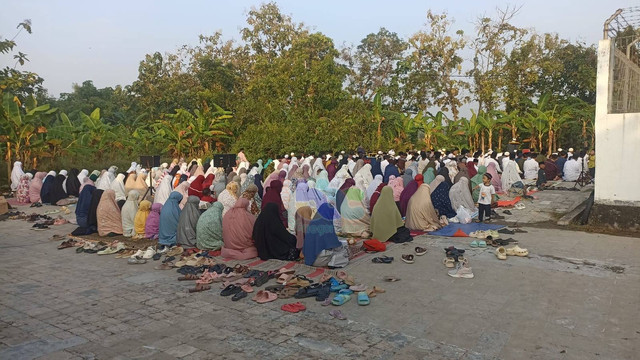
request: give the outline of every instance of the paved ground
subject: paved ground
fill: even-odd
[[[308,311],[290,315],[278,309],[285,301],[259,305],[247,299],[234,303],[212,291],[194,294],[185,293],[188,284],[176,281],[176,272],[152,270],[155,264],[132,266],[114,257],[74,253],[73,249],[55,250],[58,243],[47,240],[54,233],[63,233],[73,228],[70,224],[42,232],[28,230],[29,224],[20,220],[0,221],[0,359],[122,359],[137,358],[160,359],[257,358],[261,359],[348,358],[399,359],[637,359],[640,351],[640,243],[638,239],[569,231],[528,228],[529,233],[513,235],[531,253],[530,257],[499,261],[489,249],[468,249],[469,238],[417,237],[413,243],[393,246],[388,252],[397,258],[417,245],[426,245],[430,251],[411,265],[397,261],[389,265],[372,264],[368,259],[355,261],[345,269],[360,282],[384,287],[388,292],[377,296],[368,307],[359,307],[353,300],[341,308],[349,317],[348,321],[333,320],[328,314],[328,309],[311,300],[304,300]],[[452,279],[441,262],[444,254],[441,248],[450,245],[467,248],[475,279]],[[403,280],[393,283],[381,283],[383,275],[395,275]]]

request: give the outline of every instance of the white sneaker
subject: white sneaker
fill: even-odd
[[[139,249],[135,254],[131,255],[131,258],[141,258],[144,254],[145,252],[143,250]]]
[[[155,254],[156,253],[153,247],[150,246],[144,253],[145,254],[141,257],[144,259],[152,259]]]
[[[457,278],[467,278],[469,279],[474,277],[474,275],[471,268],[466,266],[466,264],[458,263],[457,267],[453,270],[448,271],[448,275]]]
[[[156,253],[163,254],[169,251],[169,246],[162,246],[160,250],[156,251],[158,252]]]

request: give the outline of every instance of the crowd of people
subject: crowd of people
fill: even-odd
[[[467,222],[477,215],[477,221],[491,222],[491,208],[498,194],[523,195],[532,184],[543,190],[550,180],[576,181],[581,172],[595,172],[595,154],[560,150],[548,157],[528,151],[473,153],[466,150],[415,151],[378,153],[368,156],[360,146],[356,151],[318,154],[288,154],[273,160],[249,162],[243,152],[238,153],[235,166],[215,167],[212,161],[174,159],[171,163],[145,170],[134,161],[128,170],[118,173],[117,167],[92,171],[75,169],[45,172],[32,171],[25,173],[20,162],[15,162],[11,177],[11,187],[19,203],[66,205],[77,200],[75,211],[77,226],[74,235],[97,234],[106,237],[117,235],[134,238],[158,239],[160,253],[176,245],[204,250],[220,250],[224,257],[241,260],[253,258],[291,260],[303,257],[307,265],[324,266],[343,251],[344,244],[337,237],[374,238],[380,241],[404,242],[410,240],[409,230],[434,231],[452,222]]]

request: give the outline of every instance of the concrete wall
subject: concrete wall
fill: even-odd
[[[595,203],[605,205],[618,205],[640,206],[640,167],[638,163],[640,159],[640,113],[611,113],[611,102],[613,90],[613,76],[615,60],[615,54],[611,40],[602,40],[599,42],[598,53],[597,93],[595,126],[596,136],[596,158]]]

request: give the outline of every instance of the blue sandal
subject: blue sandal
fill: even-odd
[[[332,303],[333,305],[340,306],[347,302],[351,299],[351,295],[339,294],[333,298]]]
[[[366,292],[359,292],[357,297],[358,305],[365,306],[370,304],[370,300],[369,297]]]

